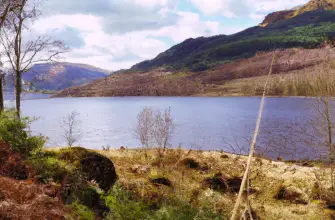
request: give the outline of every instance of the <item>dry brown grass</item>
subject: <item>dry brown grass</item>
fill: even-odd
[[[242,177],[246,165],[247,157],[217,152],[199,151],[193,151],[178,149],[174,150],[168,150],[163,159],[159,161],[156,150],[149,151],[149,158],[147,161],[143,150],[121,150],[99,151],[103,154],[111,159],[115,164],[119,178],[119,184],[131,191],[136,195],[154,203],[162,201],[173,196],[189,203],[196,207],[199,207],[205,204],[210,206],[214,210],[224,211],[229,214],[233,208],[233,205],[236,198],[236,194],[232,192],[221,192],[210,189],[204,183],[204,179],[213,177],[216,173],[221,173],[228,177]],[[335,212],[327,209],[322,201],[314,201],[312,197],[312,188],[316,181],[315,172],[319,172],[320,168],[314,167],[302,167],[294,164],[290,164],[257,158],[252,162],[256,165],[252,168],[251,183],[251,201],[252,207],[260,219],[331,219],[330,215]],[[284,186],[294,186],[309,196],[309,203],[306,205],[296,204],[290,201],[280,200],[276,199],[279,189]],[[172,187],[154,185],[149,180],[156,177],[163,177],[169,179],[172,183]],[[200,166],[193,169],[187,167],[182,161],[186,158],[193,158]]]

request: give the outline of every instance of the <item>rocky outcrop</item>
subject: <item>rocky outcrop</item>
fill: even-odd
[[[335,0],[310,0],[309,2],[301,7],[297,10],[295,11],[294,16],[296,16],[304,13],[309,11],[320,10],[335,10]]]
[[[267,26],[269,24],[276,23],[282,20],[284,20],[292,17],[295,12],[295,10],[283,10],[285,11],[280,11],[271,13],[265,17],[264,21],[259,25],[262,26]]]
[[[321,10],[335,10],[335,0],[311,0],[303,6],[299,6],[291,10],[287,10],[270,13],[271,14],[267,15],[263,22],[259,25],[264,27],[270,24],[276,23],[280,21],[292,18],[302,14],[310,11]]]

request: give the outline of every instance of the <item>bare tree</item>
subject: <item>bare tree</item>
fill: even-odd
[[[156,144],[157,144],[159,156],[163,156],[170,141],[176,126],[173,121],[171,114],[171,108],[167,108],[169,109],[165,109],[163,112],[160,110],[156,110],[154,117],[153,137]]]
[[[4,110],[4,101],[3,86],[3,80],[5,75],[2,69],[0,67],[0,115]],[[0,64],[1,66],[1,62]]]
[[[173,121],[171,114],[171,108],[166,109],[163,111],[158,109],[154,111],[152,108],[145,107],[139,114],[137,118],[137,124],[135,128],[135,135],[137,139],[141,142],[143,148],[147,150],[152,146],[157,147],[159,156],[163,156],[168,146],[176,126]]]
[[[25,31],[29,30],[29,25],[31,25],[34,20],[36,20],[41,13],[37,9],[40,3],[40,0],[19,0],[17,5],[10,19],[8,19],[8,24],[1,35],[0,42],[4,50],[3,54],[5,55],[15,75],[15,88],[16,104],[17,116],[20,118],[22,85],[22,74],[30,70],[34,64],[55,61],[61,53],[67,52],[68,48],[60,41],[55,41],[46,36],[39,36],[34,39],[25,39]]]
[[[8,16],[13,9],[15,8],[16,2],[17,1],[11,0],[0,0],[0,36]],[[4,101],[3,86],[3,82],[5,75],[4,71],[1,68],[0,70],[0,114],[4,109]],[[3,65],[0,61],[0,68]]]
[[[141,142],[142,146],[142,147],[147,149],[150,147],[151,137],[152,134],[151,133],[153,126],[153,112],[151,108],[145,107],[139,114],[137,117],[137,124],[134,131],[136,138]]]
[[[76,143],[78,143],[81,139],[83,134],[82,133],[81,129],[82,121],[81,122],[78,118],[80,114],[75,111],[74,111],[70,113],[70,114],[63,118],[62,124],[61,126],[63,130],[63,136],[66,141],[68,146],[71,147]]]

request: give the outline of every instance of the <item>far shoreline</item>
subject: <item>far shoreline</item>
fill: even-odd
[[[237,95],[217,96],[196,95],[194,96],[145,96],[147,95],[141,96],[71,96],[55,97],[51,95],[50,97],[46,98],[47,99],[52,99],[71,98],[142,98],[151,98],[149,97],[156,98],[262,98],[262,96],[253,96]],[[315,99],[318,97],[308,96],[266,96],[266,98],[289,98],[308,99]],[[335,98],[335,97],[329,97],[331,98]]]

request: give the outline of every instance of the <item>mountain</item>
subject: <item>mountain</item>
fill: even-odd
[[[307,4],[300,6],[298,6],[290,10],[285,10],[272,13],[268,15],[260,25],[261,26],[265,26],[284,20],[292,18],[310,11],[315,11],[320,10],[318,11],[329,10],[335,10],[335,0],[312,0],[307,3]]]
[[[249,86],[238,80],[249,79],[257,81],[262,79],[256,78],[266,75],[273,55],[273,51],[280,51],[281,57],[274,67],[274,74],[300,74],[313,72],[310,68],[318,67],[324,60],[326,56],[327,47],[335,45],[335,11],[331,9],[331,0],[326,1],[322,0],[317,1],[313,0],[304,5],[285,12],[283,16],[280,12],[270,14],[267,19],[272,19],[269,24],[256,26],[232,35],[220,35],[206,38],[202,37],[194,39],[188,39],[160,54],[155,58],[134,65],[131,69],[119,72],[114,75],[87,85],[74,87],[58,93],[56,97],[67,96],[139,96],[143,95],[158,96],[227,95],[241,94],[242,88]],[[285,92],[272,92],[279,95]],[[327,7],[322,3],[327,1]],[[254,89],[250,94],[256,94]]]
[[[309,11],[320,10],[335,10],[335,0],[311,0],[306,4],[296,10],[296,11],[293,16],[296,16],[304,13]]]
[[[271,51],[277,49],[291,48],[295,47],[310,48],[314,48],[319,46],[327,40],[335,35],[335,10],[325,11],[316,10],[301,14],[289,19],[282,20],[278,19],[274,19],[275,23],[269,24],[264,27],[260,26],[253,27],[229,36],[223,35],[207,38],[189,39],[160,54],[154,59],[145,61],[135,65],[131,69],[131,71],[149,71],[158,68],[162,68],[168,71],[173,71],[185,69],[192,71],[200,71],[207,70],[218,65],[231,62],[238,59],[253,57],[257,52],[264,51]]]
[[[22,77],[24,81],[26,86],[31,90],[47,90],[56,91],[65,89],[74,86],[83,85],[108,76],[112,72],[105,70],[96,67],[84,64],[77,64],[73,63],[59,62],[60,63],[37,64],[33,66],[31,70],[23,74]],[[12,82],[8,87],[12,87]]]

